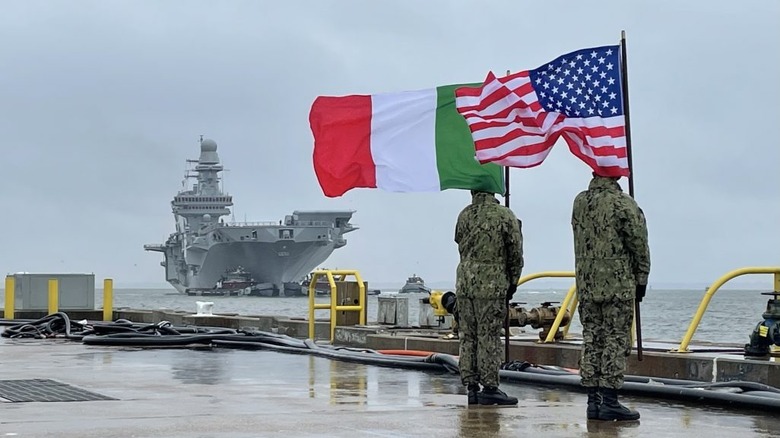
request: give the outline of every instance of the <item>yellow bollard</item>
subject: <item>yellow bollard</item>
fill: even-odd
[[[50,315],[58,312],[58,279],[50,279],[48,282],[48,314]]]
[[[4,318],[8,320],[13,320],[15,315],[15,278],[12,276],[6,276],[5,283],[5,287]]]
[[[104,279],[103,292],[103,321],[113,321],[113,279]]]

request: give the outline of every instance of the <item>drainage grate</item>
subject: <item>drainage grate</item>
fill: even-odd
[[[27,379],[23,380],[0,380],[0,397],[11,402],[58,402],[81,401],[112,400],[116,399],[106,396],[85,390],[63,383],[48,379]]]

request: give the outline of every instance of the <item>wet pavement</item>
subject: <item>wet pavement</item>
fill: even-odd
[[[308,355],[220,348],[164,348],[150,349],[92,346],[65,340],[14,340],[0,337],[0,381],[23,379],[49,379],[109,397],[115,400],[78,401],[12,402],[0,398],[0,436],[27,437],[486,437],[515,437],[532,434],[548,437],[683,437],[711,434],[718,437],[776,437],[780,422],[777,414],[698,405],[636,397],[623,397],[624,403],[640,411],[642,420],[630,424],[585,420],[585,394],[556,388],[502,383],[502,389],[520,399],[519,407],[467,407],[465,393],[456,375],[443,372],[422,372],[337,361]]]

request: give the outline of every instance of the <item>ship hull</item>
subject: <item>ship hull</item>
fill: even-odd
[[[213,245],[208,251],[203,262],[198,271],[197,275],[191,275],[186,283],[191,288],[208,288],[214,286],[226,270],[241,266],[247,271],[252,273],[253,277],[260,283],[271,283],[281,288],[284,283],[297,282],[327,259],[335,249],[332,244],[324,244],[317,242],[292,242],[278,243],[256,242],[233,242]]]

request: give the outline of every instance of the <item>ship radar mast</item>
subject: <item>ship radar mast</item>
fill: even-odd
[[[194,231],[202,225],[217,222],[221,216],[229,215],[231,211],[228,207],[233,205],[231,196],[224,194],[221,189],[219,173],[223,171],[217,151],[217,143],[213,140],[200,135],[199,141],[200,147],[200,154],[198,160],[186,159],[187,166],[182,190],[177,194],[172,203],[173,213],[178,217],[184,219],[184,227]],[[190,178],[195,180],[191,188],[187,187],[187,182]],[[194,168],[189,165],[194,164]]]

